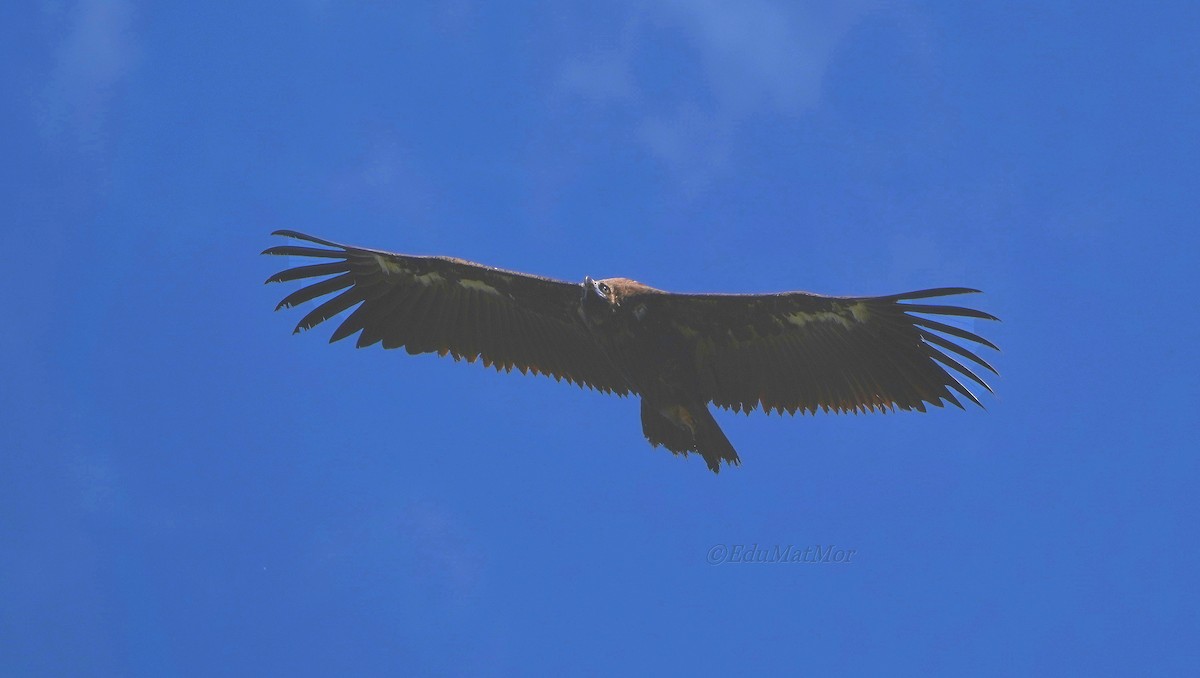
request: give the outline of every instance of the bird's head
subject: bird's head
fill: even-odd
[[[584,307],[590,310],[597,310],[604,309],[613,310],[620,304],[616,292],[610,284],[610,280],[595,280],[585,275],[583,286],[581,302]]]
[[[607,319],[622,315],[622,311],[631,308],[635,311],[640,305],[632,302],[648,294],[661,294],[661,291],[627,278],[611,278],[600,280],[585,277],[582,287],[581,312],[591,322],[606,322]]]

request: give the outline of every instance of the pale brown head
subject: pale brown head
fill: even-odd
[[[583,285],[583,300],[584,305],[601,302],[612,307],[620,307],[622,302],[635,296],[643,294],[661,292],[661,291],[628,278],[611,278],[600,280],[595,280],[586,276]]]
[[[619,314],[623,310],[628,310],[631,301],[642,295],[660,293],[662,291],[627,278],[610,278],[599,281],[586,276],[582,286],[581,311],[585,319],[592,323],[604,323],[608,319]]]

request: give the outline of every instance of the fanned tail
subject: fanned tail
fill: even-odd
[[[739,456],[704,404],[668,404],[650,403],[643,397],[641,404],[641,416],[644,435],[654,447],[662,445],[673,453],[686,455],[691,452],[697,452],[704,458],[709,469],[719,474],[722,460],[733,466],[741,465]]]

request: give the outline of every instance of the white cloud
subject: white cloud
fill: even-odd
[[[731,131],[725,122],[705,113],[694,105],[684,104],[671,115],[647,117],[641,124],[638,137],[652,155],[665,165],[676,178],[683,193],[691,197],[703,190],[712,178],[717,169],[724,165],[730,153]]]
[[[568,61],[559,72],[559,86],[564,90],[600,101],[627,100],[634,95],[635,87],[629,68],[629,56],[626,49],[618,49],[600,51]]]
[[[133,6],[129,0],[81,0],[68,11],[65,33],[56,51],[55,65],[46,89],[43,105],[43,127],[53,137],[70,136],[82,146],[88,147],[104,143],[105,124],[114,95],[121,82],[127,77],[135,62],[135,51],[132,38]]]
[[[459,600],[469,596],[475,589],[483,570],[482,560],[466,538],[461,529],[447,512],[429,502],[418,502],[407,507],[402,518],[401,527],[415,551],[420,574],[441,584],[447,592]]]
[[[668,169],[688,194],[700,191],[727,163],[739,128],[756,115],[797,115],[820,104],[824,75],[839,43],[870,8],[869,0],[820,0],[801,2],[770,0],[661,0],[652,6],[637,5],[613,48],[576,56],[559,71],[559,89],[602,103],[627,107],[635,114],[637,134],[648,152]],[[636,57],[656,35],[649,28],[680,31],[682,42],[692,50],[700,81],[706,84],[705,89],[682,95],[646,86],[637,78]]]
[[[76,454],[69,462],[69,471],[75,482],[79,495],[79,503],[86,512],[110,512],[119,507],[123,498],[120,489],[120,480],[115,469],[106,455],[94,452]]]
[[[373,132],[365,141],[359,157],[331,174],[329,188],[334,200],[391,213],[398,213],[415,220],[425,220],[426,213],[436,201],[434,189],[425,172],[415,164],[414,156],[392,131]]]
[[[726,115],[741,116],[756,110],[771,109],[792,113],[815,105],[820,98],[821,81],[835,46],[863,13],[865,7],[856,2],[778,2],[771,0],[663,0],[663,9],[686,33],[701,56],[711,87]]]

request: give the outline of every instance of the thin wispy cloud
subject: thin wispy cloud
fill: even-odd
[[[662,0],[662,14],[682,29],[700,56],[707,80],[724,116],[738,117],[765,110],[794,113],[813,106],[819,101],[823,77],[835,47],[865,11],[865,5],[852,2],[779,2],[772,0]]]
[[[417,502],[407,507],[401,519],[400,527],[414,551],[419,575],[438,585],[456,600],[462,600],[471,595],[476,588],[483,570],[483,561],[464,534],[460,525],[443,509],[429,502]]]
[[[79,506],[88,513],[106,513],[116,510],[123,502],[121,487],[121,480],[115,468],[107,456],[93,451],[78,453],[70,460],[68,470],[79,494]]]
[[[663,0],[633,9],[627,27],[613,48],[577,55],[565,63],[559,74],[560,89],[605,105],[630,106],[638,120],[636,134],[647,150],[671,172],[688,194],[700,189],[724,167],[739,128],[757,115],[798,115],[820,104],[824,76],[840,42],[869,9],[868,2],[785,2],[773,0]],[[708,86],[689,90],[688,98],[637,86],[636,57],[658,34],[650,29],[678,31],[683,44],[690,48],[699,80]]]
[[[312,527],[311,540],[307,549],[308,567],[315,576],[334,579],[348,591],[358,591],[366,581],[388,582],[385,586],[393,595],[403,589],[411,593],[420,591],[431,615],[454,612],[470,605],[480,587],[486,567],[486,560],[469,532],[450,510],[434,502],[422,500],[399,503],[380,498],[362,500],[341,504],[341,513],[331,515]],[[382,545],[387,549],[385,557],[370,559],[363,556]],[[391,588],[393,583],[401,585],[400,589]]]
[[[49,136],[58,141],[73,142],[86,149],[104,143],[106,123],[114,97],[137,61],[133,35],[134,8],[130,0],[79,0],[63,14],[64,31],[55,52],[55,63],[41,102],[42,126]]]
[[[723,166],[729,158],[732,139],[732,129],[721,120],[691,104],[687,103],[680,106],[678,110],[668,115],[646,117],[642,122],[638,131],[638,138],[650,153],[662,163],[677,180],[683,193],[690,196],[702,190],[712,177],[715,170]]]
[[[346,164],[331,171],[328,180],[329,197],[339,203],[390,214],[399,214],[418,221],[427,221],[428,212],[437,201],[435,182],[431,181],[416,155],[410,150],[397,133],[390,131],[378,131],[370,134],[364,139],[358,155]]]
[[[626,100],[634,96],[636,90],[630,69],[628,52],[624,49],[614,48],[580,56],[565,63],[559,73],[559,86],[565,90],[598,101],[617,101]]]

